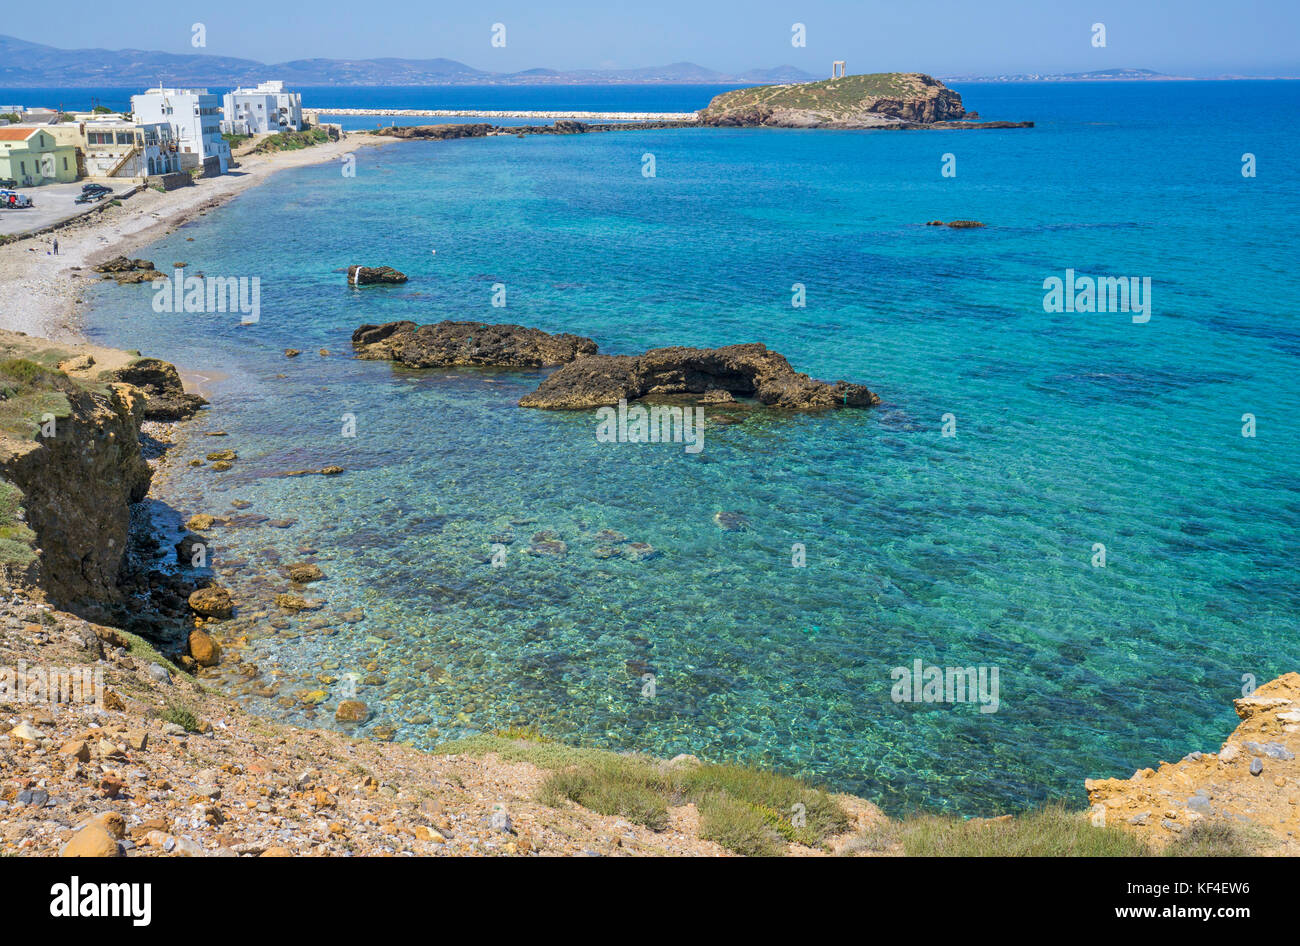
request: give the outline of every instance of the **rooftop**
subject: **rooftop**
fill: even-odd
[[[10,125],[8,126],[0,126],[0,141],[25,141],[33,134],[47,126],[35,125]]]

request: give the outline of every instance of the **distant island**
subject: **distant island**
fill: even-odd
[[[364,86],[598,84],[750,84],[809,81],[818,77],[788,65],[729,74],[687,62],[630,69],[558,71],[539,67],[509,74],[482,70],[451,59],[338,59],[316,58],[269,64],[249,59],[203,54],[174,54],[157,51],[90,49],[65,50],[0,34],[0,87],[154,87],[161,79],[169,86],[194,86],[255,84],[270,73],[292,86]]]
[[[815,82],[771,85],[736,90],[717,95],[699,115],[701,124],[721,126],[807,128],[943,128],[1032,127],[1032,122],[982,122],[977,113],[965,111],[961,95],[929,75],[921,73],[879,73],[856,75],[845,75]]]
[[[1295,78],[1290,76],[1251,76],[1232,74],[1209,76],[1189,76],[1165,74],[1148,69],[1132,68],[1114,68],[1070,73],[1020,73],[989,75],[945,75],[941,77],[946,81],[955,82],[1067,82],[1090,81],[1187,81]]]

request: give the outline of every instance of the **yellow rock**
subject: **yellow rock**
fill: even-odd
[[[83,740],[74,740],[63,745],[59,750],[59,754],[70,756],[81,762],[88,762],[90,757],[90,749],[88,744]]]
[[[41,737],[39,732],[32,726],[25,722],[21,722],[8,732],[11,739],[17,739],[27,743],[37,743]]]
[[[126,823],[124,818],[119,812],[109,811],[96,816],[92,823],[100,826],[116,839],[124,839],[126,832]]]
[[[369,717],[369,710],[365,703],[357,700],[343,700],[337,707],[335,715],[336,721],[343,722],[363,722]]]
[[[101,757],[106,758],[123,755],[122,747],[105,738],[101,738],[98,743],[98,751]]]
[[[102,824],[92,823],[76,832],[63,848],[60,855],[67,857],[118,857],[121,853],[116,839]]]
[[[220,648],[216,641],[205,631],[196,628],[189,634],[189,647],[191,655],[200,666],[208,667],[216,665],[220,658]]]
[[[215,516],[208,514],[195,514],[186,523],[186,528],[195,531],[202,531],[210,529],[213,525],[215,521]]]

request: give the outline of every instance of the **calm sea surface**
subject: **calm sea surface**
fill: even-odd
[[[95,286],[87,327],[94,339],[227,375],[199,427],[227,430],[179,455],[160,497],[182,513],[229,511],[232,499],[292,526],[213,530],[223,580],[242,590],[313,547],[328,579],[310,590],[326,607],[281,626],[246,618],[250,658],[292,691],[352,672],[375,719],[420,744],[516,724],[581,744],[765,764],[878,799],[892,812],[921,807],[987,815],[1061,797],[1082,804],[1082,781],[1217,747],[1245,681],[1263,681],[1300,664],[1300,363],[1297,129],[1300,83],[1169,83],[957,86],[984,118],[1035,119],[1034,130],[908,133],[697,129],[411,143],[358,151],[355,178],[334,164],[283,173],[143,252],[162,268],[184,260],[192,273],[261,278],[261,322],[242,329],[233,314],[155,314],[150,287]],[[877,410],[802,417],[754,410],[738,425],[709,425],[700,455],[673,445],[598,444],[593,413],[539,413],[514,406],[540,372],[410,371],[350,358],[350,333],[361,322],[502,320],[592,336],[606,353],[762,340],[813,376],[865,382],[885,400]],[[1043,281],[1066,272],[1151,278],[1152,316],[1144,325],[1123,313],[1045,313]],[[892,701],[891,669],[929,664],[999,668],[999,708]],[[673,87],[549,100],[544,89],[495,90],[475,107],[694,108],[705,103]],[[412,277],[403,287],[350,290],[340,267],[391,264]],[[604,528],[655,547],[651,561],[596,557]],[[329,724],[341,684],[317,714],[247,694],[249,706],[269,714]],[[240,453],[230,473],[183,465],[215,445]],[[550,529],[569,545],[565,558],[524,555],[533,534]],[[280,471],[338,463],[344,476],[279,478]],[[723,533],[712,520],[720,509],[743,514],[749,530]],[[959,231],[922,225],[961,217],[985,221],[986,229]],[[492,543],[512,534],[503,568],[490,566]],[[1258,177],[1241,175],[1245,152],[1257,156]],[[806,308],[791,306],[793,283],[806,286]],[[940,176],[943,155],[955,155],[957,177]],[[1242,437],[1244,413],[1257,417],[1257,437]],[[506,308],[491,306],[496,283],[506,285]],[[791,567],[794,545],[806,548],[806,568]],[[955,416],[956,437],[941,436],[943,415]]]

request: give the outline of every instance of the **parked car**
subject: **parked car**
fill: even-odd
[[[95,183],[87,183],[82,188],[83,194],[90,193],[101,193],[105,194],[113,192],[112,189],[101,184]]]
[[[0,189],[0,207],[9,208],[25,208],[32,207],[33,203],[30,198],[11,189]]]
[[[12,179],[0,179],[0,188],[9,189],[17,188],[18,184],[16,180]]]

